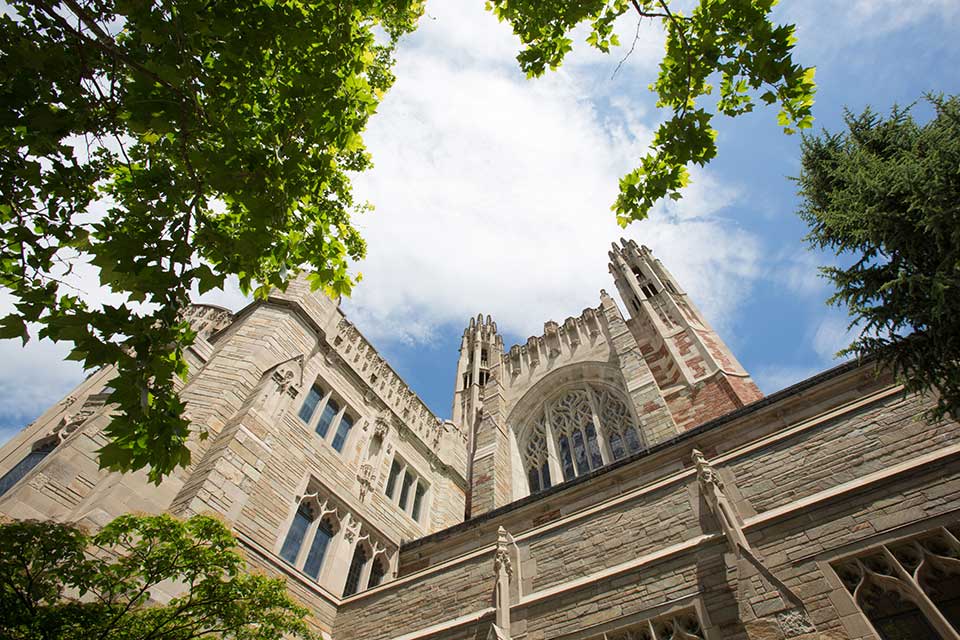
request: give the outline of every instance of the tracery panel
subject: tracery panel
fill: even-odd
[[[951,530],[941,528],[910,539],[880,546],[834,563],[833,567],[841,581],[882,640],[960,639],[960,544]]]
[[[620,400],[614,392],[606,388],[594,389],[601,424],[606,434],[615,461],[644,449],[637,427],[633,424],[629,410],[624,402]]]
[[[642,441],[627,406],[614,390],[597,385],[585,384],[564,389],[558,396],[547,401],[531,420],[519,447],[530,492],[535,493],[561,481],[568,481],[593,471],[613,461],[643,450]]]

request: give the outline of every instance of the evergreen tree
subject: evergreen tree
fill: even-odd
[[[894,107],[887,118],[868,109],[859,115],[846,114],[847,131],[804,138],[802,146],[802,171],[798,180],[803,201],[799,214],[812,228],[807,240],[815,247],[831,249],[846,266],[824,266],[821,270],[837,289],[828,302],[847,307],[859,335],[842,353],[863,356],[874,354],[897,373],[910,391],[937,390],[940,395],[934,418],[948,413],[960,418],[960,99],[956,97],[926,96],[936,115],[926,123],[917,123],[910,108]]]

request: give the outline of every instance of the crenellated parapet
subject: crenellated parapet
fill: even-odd
[[[545,323],[543,335],[529,337],[525,344],[513,346],[502,356],[507,365],[507,379],[520,376],[544,365],[571,355],[583,345],[592,345],[602,334],[602,315],[599,308],[585,308],[579,317],[567,317],[561,325],[552,320]]]
[[[466,438],[463,432],[448,421],[444,421],[435,415],[353,324],[341,313],[331,344],[332,349],[327,355],[328,359],[334,359],[334,354],[351,368],[367,385],[371,394],[379,399],[401,422],[424,442],[436,450],[449,441],[452,446],[461,448],[465,446]]]

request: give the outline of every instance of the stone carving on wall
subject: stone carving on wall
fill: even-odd
[[[514,541],[504,527],[499,526],[494,561],[495,588],[494,592],[495,616],[495,622],[490,631],[487,638],[494,637],[500,640],[510,640],[510,609],[512,600],[511,583],[514,573],[511,550],[511,546],[516,547]]]
[[[709,463],[701,451],[694,449],[692,453],[692,458],[696,468],[698,481],[704,496],[712,512],[719,522],[732,552],[739,557],[742,551],[752,551],[742,528],[742,520],[725,493],[722,481],[716,472]]]
[[[277,416],[287,407],[292,400],[299,396],[302,389],[303,379],[304,355],[301,354],[275,365],[269,372],[268,381],[262,382],[254,406],[269,416]]]
[[[360,487],[359,499],[363,501],[368,493],[373,490],[374,478],[374,466],[368,463],[362,463],[358,470],[357,477]]]
[[[784,634],[785,638],[792,638],[812,633],[817,630],[805,612],[799,609],[791,609],[777,614],[776,618],[781,630]]]

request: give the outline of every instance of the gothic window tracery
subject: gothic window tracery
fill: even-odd
[[[551,486],[551,481],[549,469],[549,455],[545,431],[545,416],[541,415],[535,426],[532,434],[528,439],[525,454],[527,465],[527,475],[531,493],[534,493]]]
[[[608,389],[597,389],[595,391],[600,412],[600,421],[605,430],[614,460],[619,460],[627,455],[631,455],[642,450],[642,446],[637,428],[631,421],[628,408],[617,396]]]
[[[520,447],[530,491],[534,493],[544,490],[559,481],[568,481],[593,471],[606,464],[642,450],[643,446],[638,429],[633,423],[628,406],[615,391],[604,386],[584,385],[571,388],[545,404],[543,409],[536,414]]]
[[[295,569],[329,589],[348,596],[362,589],[379,585],[387,576],[391,554],[396,552],[381,536],[356,516],[342,503],[335,499],[319,481],[311,478],[305,495],[299,497],[291,521],[278,552],[279,557]]]
[[[695,611],[691,609],[660,616],[640,622],[628,627],[605,633],[598,637],[590,640],[704,640],[706,636]]]
[[[960,632],[960,543],[950,530],[941,528],[911,539],[881,546],[835,563],[833,568],[847,590],[882,640],[939,640],[947,631]]]

